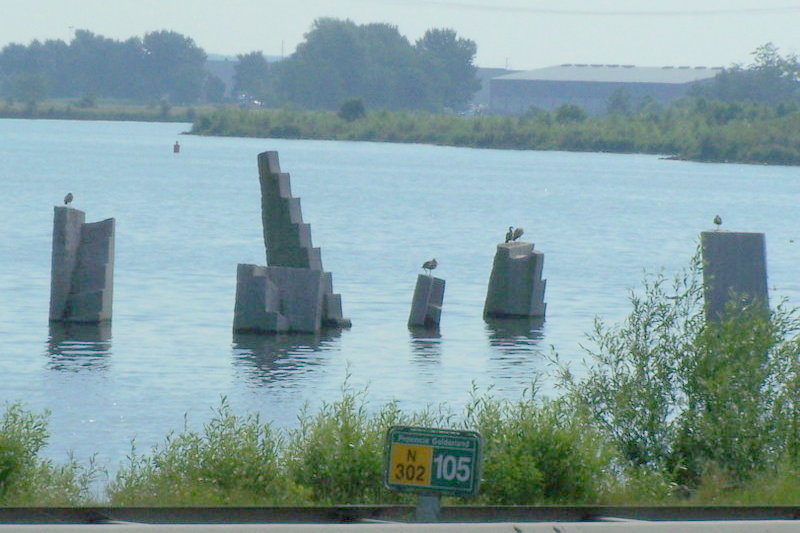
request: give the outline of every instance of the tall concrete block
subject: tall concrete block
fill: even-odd
[[[51,267],[51,288],[49,317],[51,321],[95,323],[112,320],[115,220],[111,219],[89,224],[85,223],[85,215],[82,211],[69,207],[55,206]]]
[[[521,317],[526,316],[545,317],[546,307],[544,300],[546,281],[542,279],[544,256],[542,252],[534,250],[534,243],[522,242],[510,242],[498,244],[490,277],[484,309],[484,317]]]
[[[445,287],[445,280],[428,275],[419,274],[417,279],[408,322],[408,327],[422,327],[434,329],[439,327]]]
[[[317,333],[322,328],[341,328],[350,326],[350,321],[342,316],[341,296],[333,292],[332,274],[323,272],[320,249],[312,246],[310,225],[303,222],[299,198],[291,197],[290,174],[281,172],[277,152],[264,152],[258,156],[259,178],[262,196],[262,217],[264,241],[268,266],[239,265],[237,271],[237,288],[233,331],[264,333],[291,332]]]
[[[716,320],[723,314],[726,305],[733,295],[741,299],[743,304],[753,304],[763,306],[764,311],[769,311],[765,237],[764,233],[755,233],[720,231],[701,232],[704,293],[706,320]]]

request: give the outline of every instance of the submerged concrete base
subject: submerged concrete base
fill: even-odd
[[[412,302],[411,310],[408,322],[408,327],[421,327],[434,329],[439,327],[441,315],[445,285],[445,280],[428,275],[418,275]]]
[[[93,323],[112,320],[114,254],[115,222],[113,218],[94,223],[85,223],[85,214],[81,211],[70,207],[56,206],[54,216],[52,255],[50,308],[49,317],[51,321]]]
[[[350,326],[350,322],[342,316],[341,297],[333,293],[331,274],[318,270],[288,267],[269,267],[246,264],[239,264],[237,268],[237,287],[233,329],[237,332],[268,333],[287,332],[317,333],[324,327],[333,327],[342,328]]]
[[[542,277],[544,253],[533,250],[533,243],[523,242],[511,242],[498,244],[485,301],[484,317],[545,317],[546,307],[544,300],[546,281]]]
[[[701,232],[705,310],[707,320],[719,320],[732,297],[738,299],[740,304],[745,305],[754,304],[762,306],[766,313],[769,309],[765,237],[764,233],[754,233],[719,231]]]

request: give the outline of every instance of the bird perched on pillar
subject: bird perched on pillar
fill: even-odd
[[[516,227],[513,232],[511,239],[512,241],[516,241],[518,239],[522,236],[524,232],[524,228],[520,227]]]
[[[513,226],[509,226],[508,230],[505,237],[505,242],[507,243],[511,241],[513,237]]]
[[[432,259],[424,262],[422,266],[423,270],[427,271],[427,272],[429,276],[431,275],[431,271],[436,268],[438,264],[437,260],[434,258]]]
[[[722,220],[720,216],[718,215],[716,215],[713,220],[713,222],[717,227],[718,230],[721,225],[722,223]]]
[[[64,198],[64,203],[65,205],[69,205],[73,200],[73,194],[70,192],[68,192],[66,196]]]

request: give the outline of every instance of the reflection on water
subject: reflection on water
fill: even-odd
[[[536,381],[538,374],[543,370],[540,366],[543,361],[539,345],[544,337],[544,318],[485,318],[486,328],[491,350],[489,370],[495,381],[500,387],[509,386],[513,388],[527,387]]]
[[[324,353],[334,348],[341,333],[336,329],[319,334],[284,334],[268,335],[233,333],[233,359],[235,367],[243,369],[246,381],[252,385],[260,385],[276,383],[288,385],[300,379],[325,362]]]
[[[500,353],[498,358],[513,364],[527,358],[532,353],[539,353],[538,346],[544,335],[544,317],[522,317],[520,318],[486,318],[485,322],[490,346],[497,349],[493,352]]]
[[[415,360],[422,363],[439,363],[441,356],[441,334],[438,329],[416,328],[409,328],[410,334],[410,344],[412,352],[415,356]]]
[[[111,321],[97,324],[60,323],[50,323],[49,330],[49,338],[47,344],[47,352],[50,358],[49,365],[50,369],[65,371],[78,371],[86,369],[96,369],[105,370],[109,367],[108,357],[111,352]]]

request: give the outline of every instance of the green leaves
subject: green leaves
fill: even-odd
[[[800,323],[797,310],[780,305],[768,314],[759,306],[730,304],[720,322],[706,323],[702,305],[699,261],[696,257],[689,268],[675,277],[670,287],[663,275],[646,278],[642,294],[630,294],[631,312],[621,325],[607,326],[598,320],[591,336],[586,375],[581,380],[562,370],[562,385],[573,403],[588,412],[594,425],[616,444],[626,462],[621,466],[659,472],[677,486],[697,488],[708,475],[722,476],[733,488],[780,463],[785,457],[798,458],[798,356],[800,352]]]

